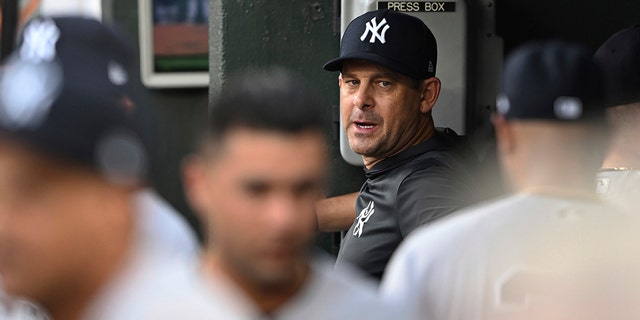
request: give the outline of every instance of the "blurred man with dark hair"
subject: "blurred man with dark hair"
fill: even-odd
[[[249,72],[229,80],[214,102],[210,112],[209,130],[203,140],[198,154],[187,161],[184,172],[186,188],[192,206],[200,213],[208,228],[209,238],[202,263],[203,272],[211,284],[211,291],[220,291],[234,297],[231,303],[240,315],[250,318],[301,319],[389,319],[392,315],[377,298],[373,288],[362,283],[360,276],[354,273],[333,273],[331,264],[311,252],[310,247],[314,234],[316,220],[314,210],[314,203],[323,197],[327,181],[327,124],[326,112],[300,80],[279,69]]]

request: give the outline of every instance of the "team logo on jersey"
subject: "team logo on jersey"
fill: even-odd
[[[527,266],[519,265],[515,265],[506,270],[495,282],[494,293],[494,305],[496,311],[507,312],[515,312],[524,311],[530,308],[532,304],[542,301],[547,297],[550,292],[553,292],[553,285],[561,280],[556,275],[549,273]]]
[[[611,179],[607,178],[597,178],[596,181],[596,193],[599,194],[605,194],[609,192],[610,182],[611,184]]]
[[[354,236],[360,238],[363,232],[364,226],[375,212],[374,203],[373,201],[370,201],[368,205],[362,210],[356,219],[356,225],[354,228],[353,234]]]
[[[361,36],[359,40],[364,41],[371,32],[371,36],[369,40],[370,43],[375,43],[376,39],[380,41],[383,45],[386,42],[385,35],[390,27],[385,18],[378,24],[375,16],[370,21],[366,23],[366,28],[363,34]],[[381,27],[382,29],[380,33]]]

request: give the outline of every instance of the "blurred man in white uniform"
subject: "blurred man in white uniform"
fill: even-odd
[[[462,211],[432,226],[420,230],[404,243],[393,258],[380,289],[385,297],[402,302],[418,319],[622,319],[638,312],[634,299],[640,291],[638,269],[640,265],[636,224],[621,213],[600,203],[592,189],[592,178],[601,163],[605,144],[605,110],[602,102],[604,87],[602,72],[591,60],[589,51],[578,46],[558,42],[528,44],[511,55],[505,63],[502,88],[494,121],[500,162],[514,193],[509,196]]]

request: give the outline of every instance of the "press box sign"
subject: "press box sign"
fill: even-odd
[[[377,1],[378,9],[388,9],[397,11],[402,12],[455,12],[456,2],[429,2],[407,1]]]

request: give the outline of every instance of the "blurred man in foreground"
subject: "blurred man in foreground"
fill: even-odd
[[[203,271],[210,284],[210,290],[226,294],[237,312],[227,318],[320,319],[389,319],[393,314],[378,300],[373,288],[368,285],[355,273],[333,272],[331,263],[315,256],[310,249],[316,222],[313,204],[324,195],[327,173],[327,120],[323,109],[298,79],[279,69],[248,73],[228,81],[211,108],[209,130],[202,142],[200,152],[187,161],[185,168],[185,185],[191,204],[200,214],[208,227],[209,239],[203,259]]]
[[[61,17],[35,19],[24,29],[21,44],[3,69],[0,79],[0,281],[5,291],[13,298],[26,298],[38,304],[54,319],[148,319],[144,314],[157,305],[179,299],[172,293],[185,283],[181,265],[196,253],[180,253],[193,249],[192,235],[179,224],[161,230],[182,235],[167,237],[154,227],[178,217],[166,212],[150,212],[153,195],[144,195],[150,158],[149,145],[140,124],[144,107],[133,90],[132,51],[115,32],[92,19]]]
[[[636,223],[617,211],[598,202],[592,187],[592,178],[600,164],[606,141],[603,99],[604,84],[601,70],[592,62],[589,51],[579,46],[556,42],[528,44],[512,54],[505,62],[502,90],[497,102],[497,114],[494,119],[499,157],[514,194],[455,214],[450,218],[416,232],[397,252],[383,281],[382,291],[387,298],[401,300],[414,314],[424,319],[617,319],[625,312],[637,316],[636,303],[631,301],[640,291],[638,268],[640,261]]]

